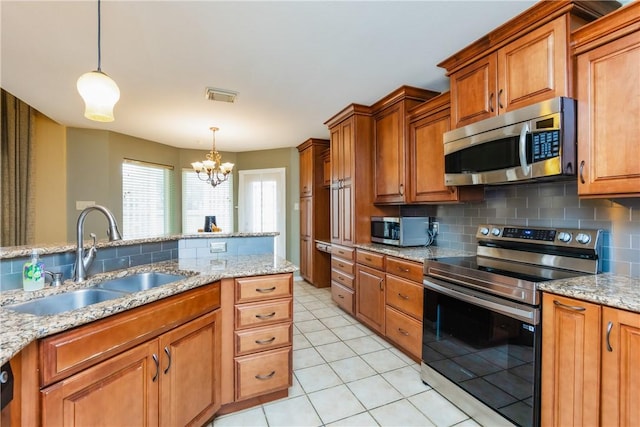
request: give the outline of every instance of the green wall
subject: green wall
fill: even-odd
[[[73,242],[76,237],[76,222],[80,211],[76,210],[76,201],[94,201],[109,208],[120,222],[122,217],[122,178],[121,169],[123,160],[128,159],[173,166],[176,192],[175,209],[176,215],[172,225],[174,233],[181,233],[181,168],[191,168],[190,163],[203,158],[207,152],[202,150],[181,149],[138,138],[109,131],[74,128],[67,128],[67,210],[69,214],[67,220],[67,231],[68,241]],[[235,163],[234,172],[234,202],[237,207],[238,193],[238,171],[245,170],[271,168],[286,168],[287,242],[287,259],[297,264],[299,263],[299,213],[296,208],[299,201],[299,163],[297,149],[293,148],[234,153],[221,152],[224,161]],[[106,220],[98,213],[92,213],[87,216],[85,228],[97,233],[99,238],[106,238]],[[234,209],[234,223],[238,224],[237,209]]]

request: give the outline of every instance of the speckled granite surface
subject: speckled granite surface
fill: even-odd
[[[156,263],[92,276],[85,283],[77,284],[68,280],[62,286],[55,288],[48,287],[40,291],[28,292],[21,290],[4,291],[0,296],[0,324],[2,328],[0,335],[0,364],[5,362],[34,340],[84,324],[182,292],[225,278],[230,278],[293,272],[298,269],[294,264],[271,254],[240,256],[223,260],[201,259],[186,259]],[[126,295],[120,298],[88,306],[84,308],[56,315],[38,316],[11,311],[4,306],[9,304],[26,301],[43,296],[61,293],[76,289],[91,287],[106,280],[146,271],[156,271],[186,275],[186,279],[155,288]]]
[[[127,246],[146,243],[173,241],[184,239],[207,238],[223,238],[276,236],[280,233],[274,232],[244,233],[238,232],[232,233],[216,232],[203,233],[192,234],[180,234],[138,239],[128,239],[110,242],[106,240],[96,242],[96,248]],[[33,248],[37,248],[40,255],[68,252],[74,252],[76,249],[76,243],[62,242],[64,243],[52,243],[26,246],[4,247],[0,247],[0,259],[16,258],[30,255]],[[85,245],[90,242],[85,241]]]
[[[353,245],[357,248],[368,250],[374,252],[418,262],[422,262],[426,259],[445,257],[470,256],[474,256],[475,253],[459,250],[434,246],[424,247],[398,247],[373,243],[371,244],[359,244]]]
[[[609,273],[605,273],[592,276],[584,276],[575,278],[550,281],[539,284],[540,290],[560,295],[584,300],[586,301],[640,313],[640,279],[620,276]]]

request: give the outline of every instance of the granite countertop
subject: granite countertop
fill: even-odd
[[[230,233],[220,232],[202,232],[190,234],[179,234],[133,239],[124,239],[115,241],[101,240],[96,242],[96,248],[125,246],[148,243],[172,241],[183,239],[222,238],[253,237],[276,236],[280,234],[277,232],[234,232]],[[34,248],[42,255],[69,252],[75,252],[77,243],[63,242],[52,243],[24,246],[0,247],[0,259],[5,259],[29,256]],[[85,241],[85,246],[90,242]]]
[[[91,276],[85,283],[77,284],[70,280],[65,281],[63,285],[56,288],[48,287],[38,291],[26,292],[20,289],[5,291],[0,294],[0,322],[2,329],[0,336],[0,364],[3,364],[34,340],[53,334],[177,294],[221,279],[292,272],[296,271],[297,267],[289,261],[270,254],[241,256],[218,260],[214,259],[184,259],[155,263]],[[188,278],[159,287],[124,295],[125,296],[57,315],[39,316],[12,311],[4,307],[9,304],[31,300],[39,297],[67,292],[76,289],[92,287],[106,280],[149,271],[183,274]]]
[[[640,278],[631,278],[610,273],[601,274],[577,277],[577,278],[555,280],[539,283],[538,288],[543,291],[617,308],[640,313]]]
[[[373,243],[368,244],[356,244],[355,247],[358,248],[387,255],[422,263],[426,259],[430,259],[444,257],[475,256],[475,253],[461,250],[433,246],[407,247],[398,247]]]

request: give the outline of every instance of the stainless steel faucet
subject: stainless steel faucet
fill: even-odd
[[[96,235],[93,233],[90,234],[93,240],[92,246],[85,255],[83,246],[84,236],[83,228],[85,219],[88,213],[94,210],[102,212],[108,220],[109,228],[106,230],[110,241],[122,240],[115,217],[105,206],[96,205],[85,208],[80,214],[77,223],[77,241],[76,258],[74,274],[74,282],[79,283],[85,281],[87,277],[87,271],[94,260],[97,252],[96,243]]]

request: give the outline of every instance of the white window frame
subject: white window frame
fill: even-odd
[[[197,178],[197,174],[191,169],[184,168],[182,172],[181,180],[182,184],[182,234],[191,234],[203,229],[206,215],[216,215],[217,226],[220,227],[222,232],[234,232],[234,205],[233,182],[233,174],[230,174],[227,180],[215,187]],[[200,209],[194,208],[195,203]]]

